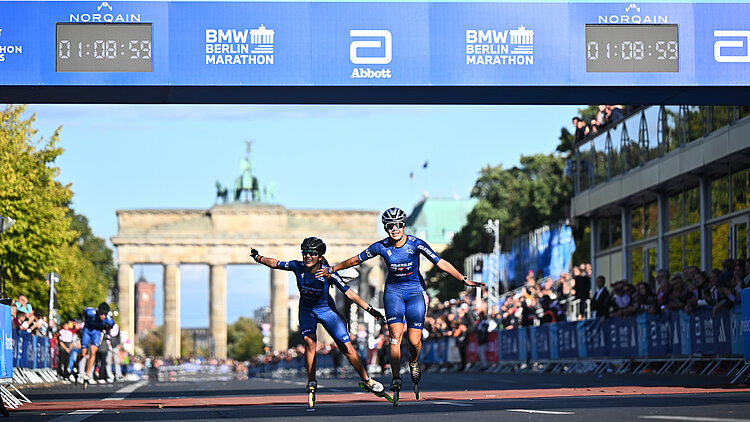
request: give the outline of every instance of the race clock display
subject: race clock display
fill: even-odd
[[[679,50],[678,25],[674,24],[587,24],[585,29],[586,47],[586,72],[679,72]]]
[[[56,72],[152,72],[153,64],[152,23],[57,23],[56,30]]]

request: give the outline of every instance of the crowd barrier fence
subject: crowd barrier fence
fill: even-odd
[[[744,348],[742,334],[742,312],[738,309],[720,311],[714,317],[712,308],[700,308],[693,313],[671,312],[656,315],[640,314],[634,317],[615,317],[604,319],[592,319],[575,322],[561,322],[488,333],[486,344],[479,345],[477,333],[469,334],[466,349],[466,363],[499,363],[503,361],[526,361],[601,358],[668,357],[706,355],[731,356],[742,357]],[[453,338],[434,339],[423,342],[423,364],[453,363],[459,350]]]

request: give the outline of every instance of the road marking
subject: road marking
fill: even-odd
[[[83,410],[77,410],[67,414],[68,415],[63,415],[53,419],[49,422],[80,422],[104,411],[101,409],[85,409]],[[109,397],[102,400],[103,401],[113,401],[122,400],[137,389],[149,383],[147,380],[142,380],[137,383],[125,386],[119,389]]]
[[[474,405],[472,404],[458,403],[443,401],[434,401],[433,404],[440,405],[448,405],[460,407],[473,407]]]
[[[670,420],[675,421],[683,421],[706,422],[750,422],[750,419],[723,418],[707,417],[701,417],[679,416],[639,416],[640,419]]]
[[[82,421],[103,411],[103,409],[91,409],[87,410],[77,410],[66,415],[62,415],[49,421],[51,422],[78,422]]]
[[[148,384],[148,380],[142,380],[136,383],[126,386],[119,389],[110,396],[110,397],[103,399],[103,401],[122,400],[130,394],[139,388],[143,386]]]
[[[558,411],[544,411],[540,410],[522,409],[507,409],[507,411],[512,412],[524,413],[537,414],[560,415],[571,415],[575,414],[574,412]]]

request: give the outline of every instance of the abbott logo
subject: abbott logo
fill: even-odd
[[[382,38],[382,40],[356,40],[351,42],[350,47],[350,59],[353,64],[373,64],[382,65],[389,64],[392,59],[392,35],[390,31],[386,30],[350,30],[350,38],[361,37],[373,37]],[[359,49],[371,49],[373,48],[384,48],[384,52],[382,56],[359,56]]]
[[[725,63],[745,63],[750,62],[750,31],[740,30],[714,30],[714,37],[726,37],[745,38],[740,40],[724,40],[716,41],[714,45],[714,58],[716,62]],[[722,48],[744,48],[744,55],[722,55]]]

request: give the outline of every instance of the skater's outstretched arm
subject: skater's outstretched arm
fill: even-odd
[[[329,267],[325,267],[318,270],[315,275],[317,277],[329,277],[333,272],[338,271],[352,267],[360,264],[361,260],[359,259],[358,255],[356,255],[340,263],[333,265]]]
[[[438,262],[437,265],[438,268],[446,272],[458,280],[462,281],[466,285],[472,287],[483,287],[487,284],[480,282],[476,282],[468,279],[468,277],[464,276],[451,264],[447,261],[443,259]]]
[[[278,269],[277,264],[279,261],[278,259],[267,257],[261,256],[257,250],[253,248],[251,248],[250,256],[258,263],[269,267],[273,269]]]
[[[378,320],[384,323],[385,319],[383,315],[378,310],[374,308],[366,302],[355,292],[351,289],[348,289],[345,294],[350,300],[354,302]]]

